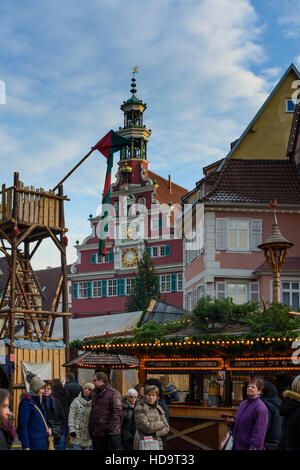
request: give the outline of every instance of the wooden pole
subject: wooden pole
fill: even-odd
[[[64,248],[61,252],[61,273],[63,278],[61,290],[62,294],[62,312],[68,312],[68,277],[67,270],[66,251],[66,247],[64,243],[64,231],[60,234],[60,238],[61,246]],[[66,363],[70,360],[69,335],[69,317],[65,316],[63,319],[63,335],[64,341],[66,345]],[[60,228],[65,228],[64,210],[64,203],[63,199],[60,199],[59,218],[59,224]],[[62,184],[59,184],[58,191],[60,196],[63,196],[63,188]]]
[[[87,159],[91,154],[94,150],[93,147],[88,154],[84,156],[70,172],[51,190],[54,192],[71,174]]]
[[[13,235],[11,247],[11,253],[10,276],[10,318],[9,333],[10,341],[9,350],[9,354],[14,354],[14,349],[15,327],[15,315],[14,310],[16,299],[16,255],[17,251],[16,246],[16,237],[17,236]],[[9,382],[9,389],[11,393],[13,392],[14,374],[11,374]]]

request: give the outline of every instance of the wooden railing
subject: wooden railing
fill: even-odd
[[[60,215],[61,206],[60,201],[69,199],[52,191],[46,191],[42,188],[37,189],[32,186],[24,186],[24,183],[15,177],[14,186],[6,188],[5,184],[2,185],[1,193],[0,214],[0,223],[6,222],[15,219],[17,223],[36,224],[42,226],[47,226],[57,228],[61,228],[61,219]]]

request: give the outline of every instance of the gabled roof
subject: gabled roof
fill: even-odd
[[[293,71],[300,80],[300,74],[298,70],[293,63],[288,67],[288,68],[273,90],[259,110],[249,124],[240,137],[232,147],[229,153],[227,154],[226,159],[229,159],[231,156],[236,150],[255,123],[275,94],[279,88],[285,80],[291,71]]]
[[[294,156],[296,149],[300,133],[300,103],[297,103],[295,107],[293,119],[291,129],[288,145],[287,152],[287,156]]]
[[[169,186],[169,181],[166,179],[149,170],[148,172],[149,178],[156,181],[158,187],[154,196],[158,200],[160,204],[168,204],[170,201],[174,204],[181,204],[181,199],[184,195],[188,193],[187,189],[180,186],[171,181],[171,192]]]
[[[198,201],[221,204],[232,203],[242,203],[267,204],[277,198],[278,204],[300,205],[300,178],[295,163],[290,160],[258,160],[228,159],[224,165],[211,191]]]

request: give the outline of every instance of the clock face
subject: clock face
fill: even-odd
[[[132,224],[128,225],[124,225],[122,228],[122,239],[124,240],[128,239],[129,240],[133,240],[137,238],[137,233],[139,230],[139,224]]]
[[[127,248],[129,249],[124,249],[122,252],[122,265],[125,267],[131,267],[136,266],[138,259],[138,253],[137,249],[133,248]]]

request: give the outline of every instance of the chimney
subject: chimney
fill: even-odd
[[[168,185],[169,191],[172,195],[172,186],[171,179],[171,175],[168,175]]]

